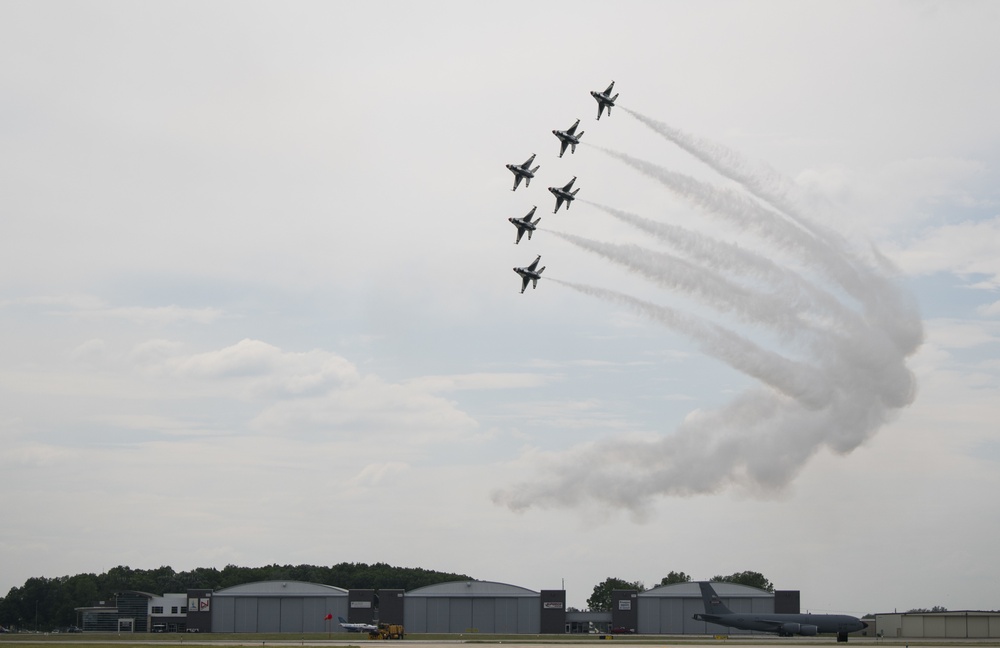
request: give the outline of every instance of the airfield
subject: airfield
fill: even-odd
[[[783,648],[791,646],[838,646],[835,636],[781,638],[765,635],[720,636],[616,635],[494,635],[463,634],[459,635],[413,635],[400,643],[416,644],[423,648],[455,648],[463,644],[501,644],[506,648],[589,648],[633,646],[714,646],[718,648],[745,646],[757,648]],[[380,642],[345,633],[297,636],[281,635],[174,635],[169,637],[149,635],[124,635],[99,633],[82,635],[26,634],[0,635],[0,645],[35,646],[76,644],[89,647],[124,648],[130,646],[153,646],[165,648],[181,648],[195,646],[237,646],[254,647],[330,646],[363,648]],[[1000,646],[1000,641],[993,639],[885,639],[852,636],[847,645],[878,646],[917,646],[924,648],[955,646]]]

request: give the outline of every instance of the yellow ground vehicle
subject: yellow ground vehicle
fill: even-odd
[[[369,631],[369,639],[390,640],[400,640],[404,638],[404,627],[399,624],[394,624],[380,623],[377,630]]]

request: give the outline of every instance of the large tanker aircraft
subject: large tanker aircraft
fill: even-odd
[[[796,635],[811,636],[828,633],[837,633],[837,642],[847,642],[849,633],[864,629],[869,625],[854,616],[833,614],[747,613],[735,613],[722,603],[711,584],[707,582],[699,582],[705,609],[705,614],[694,614],[693,619],[724,626],[753,631],[773,633],[786,637]]]

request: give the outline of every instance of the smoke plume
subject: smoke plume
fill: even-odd
[[[854,450],[914,399],[915,379],[905,362],[923,340],[922,323],[912,298],[897,284],[891,267],[874,248],[867,254],[810,216],[793,183],[766,167],[752,164],[727,148],[687,134],[625,108],[627,113],[740,186],[743,191],[715,186],[612,149],[598,149],[654,180],[702,212],[756,238],[762,249],[747,249],[686,228],[655,221],[605,206],[588,203],[671,247],[673,255],[638,245],[620,245],[554,231],[562,239],[739,321],[775,332],[780,349],[767,348],[723,324],[611,290],[551,279],[554,283],[629,309],[692,340],[705,353],[758,381],[720,409],[694,411],[676,429],[654,441],[607,439],[546,462],[544,477],[496,492],[493,500],[510,508],[572,506],[591,500],[641,513],[656,496],[707,494],[738,484],[752,493],[769,494],[784,488],[816,452],[824,447],[843,454]]]

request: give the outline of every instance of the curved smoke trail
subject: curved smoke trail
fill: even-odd
[[[686,258],[631,246],[602,243],[563,233],[558,236],[671,289],[682,291],[716,310],[781,333],[784,340],[807,341],[805,359],[792,360],[718,324],[610,290],[553,280],[549,281],[631,309],[694,340],[703,351],[760,382],[718,410],[693,412],[671,433],[651,442],[613,439],[575,449],[569,455],[545,462],[545,477],[495,492],[494,501],[518,511],[530,507],[572,506],[588,500],[641,512],[654,496],[713,493],[735,484],[761,494],[782,489],[821,447],[849,454],[914,399],[915,379],[905,362],[923,341],[922,323],[912,298],[896,284],[892,272],[876,250],[869,261],[838,234],[812,221],[796,199],[793,185],[766,168],[755,169],[733,151],[689,135],[626,109],[627,113],[743,187],[750,195],[714,186],[616,151],[600,150],[652,178],[699,209],[761,239],[767,249],[753,252],[680,227],[659,223],[604,206],[596,207],[667,243]],[[775,262],[775,251],[790,255],[805,272]]]

